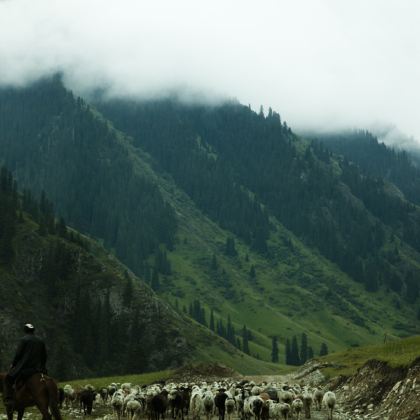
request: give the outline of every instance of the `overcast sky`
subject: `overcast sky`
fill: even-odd
[[[174,88],[188,94],[199,92],[210,98],[233,97],[257,110],[259,105],[272,106],[294,128],[316,128],[320,129],[364,127],[393,124],[408,135],[420,140],[420,0],[285,0],[261,1],[233,0],[169,0],[165,1],[119,0],[0,0],[0,84],[25,84],[43,75],[63,70],[68,86],[79,90],[105,85],[118,94],[130,93],[144,97],[163,95]]]

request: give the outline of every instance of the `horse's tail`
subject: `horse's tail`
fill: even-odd
[[[49,407],[52,415],[55,420],[62,420],[61,411],[60,413],[59,404],[59,393],[58,388],[56,382],[52,379],[50,377],[50,379],[46,381],[46,386],[48,391],[49,401]]]

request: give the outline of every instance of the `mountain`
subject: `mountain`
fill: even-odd
[[[23,187],[31,189],[38,198],[44,190],[54,204],[57,212],[71,227],[97,239],[146,283],[182,318],[195,318],[194,325],[219,340],[211,329],[235,346],[250,353],[251,357],[239,352],[243,371],[262,368],[258,359],[270,361],[273,337],[279,338],[280,360],[284,362],[286,341],[296,336],[300,344],[304,332],[315,354],[324,342],[332,350],[381,341],[385,332],[392,336],[407,336],[417,330],[419,256],[417,206],[400,195],[394,184],[372,180],[357,167],[317,144],[299,138],[271,109],[266,117],[234,102],[215,107],[183,104],[176,100],[140,102],[126,100],[88,103],[69,92],[57,77],[21,89],[5,88],[0,91],[0,156]],[[196,358],[233,361],[225,347],[206,345],[198,339]],[[185,336],[196,335],[191,328]]]
[[[99,108],[119,128],[132,136],[137,145],[145,148],[187,191],[201,209],[224,225],[225,220],[212,216],[212,203],[201,202],[200,188],[195,188],[197,167],[209,169],[201,171],[201,176],[207,176],[206,196],[211,196],[215,207],[219,206],[250,235],[241,237],[260,253],[271,256],[266,243],[271,226],[258,219],[258,212],[247,218],[238,213],[237,208],[224,198],[229,187],[241,189],[243,194],[248,194],[249,206],[258,207],[265,217],[273,216],[287,228],[304,240],[309,247],[315,247],[327,258],[356,280],[364,283],[368,289],[375,290],[383,284],[396,291],[408,290],[407,297],[418,298],[418,280],[409,281],[406,277],[417,276],[417,269],[413,267],[410,275],[398,275],[399,268],[385,250],[391,235],[397,235],[418,253],[420,249],[419,236],[420,214],[416,206],[388,190],[382,179],[365,176],[353,165],[332,155],[318,144],[306,144],[294,134],[286,124],[281,124],[280,116],[270,110],[267,117],[239,104],[229,104],[216,108],[183,106],[178,103],[148,103],[134,104],[123,101],[101,103]],[[217,182],[219,176],[223,179],[223,183]],[[160,129],[155,129],[158,120]],[[410,270],[408,265],[403,270]]]
[[[416,156],[413,156],[411,152],[392,148],[379,141],[377,137],[366,131],[351,131],[347,132],[322,134],[310,134],[305,137],[321,142],[331,151],[342,156],[358,165],[361,170],[370,176],[380,178],[393,184],[403,193],[406,199],[416,204],[420,204],[420,170]]]
[[[22,332],[22,325],[29,321],[36,325],[37,331],[46,341],[49,355],[48,366],[50,373],[61,379],[92,376],[150,371],[179,366],[191,360],[209,360],[213,354],[221,354],[223,361],[237,368],[247,367],[252,371],[268,370],[271,366],[245,355],[186,316],[179,314],[155,295],[153,291],[98,243],[65,225],[64,221],[55,219],[53,207],[44,194],[38,202],[27,190],[21,195],[10,172],[3,168],[0,175],[0,256],[1,260],[0,305],[0,369],[6,369],[12,359],[16,341]]]

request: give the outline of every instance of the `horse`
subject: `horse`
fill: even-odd
[[[24,414],[25,408],[32,406],[37,406],[42,415],[42,420],[62,420],[62,419],[59,407],[59,394],[57,384],[53,378],[40,373],[35,373],[23,382],[17,380],[15,396],[15,403],[13,407],[6,407],[6,411],[8,420],[13,420],[14,413],[16,410],[18,415],[17,419],[22,420]],[[0,373],[0,391],[3,391],[3,385],[6,374],[4,373]]]

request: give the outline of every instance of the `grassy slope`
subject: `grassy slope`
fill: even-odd
[[[119,139],[130,151],[131,157],[139,171],[154,179],[159,186],[165,198],[176,210],[179,222],[178,241],[174,251],[169,254],[174,274],[160,282],[165,285],[160,295],[173,305],[177,299],[180,310],[196,298],[205,303],[208,315],[210,306],[215,309],[216,318],[226,319],[229,313],[238,331],[245,324],[252,329],[255,339],[250,345],[252,354],[258,354],[263,360],[270,360],[271,342],[270,336],[277,335],[280,339],[280,360],[284,360],[284,338],[305,332],[309,335],[309,341],[316,353],[324,340],[332,351],[340,350],[352,345],[380,343],[385,330],[391,336],[408,334],[416,326],[412,323],[407,326],[406,319],[415,319],[413,308],[397,309],[391,296],[383,292],[369,293],[314,250],[307,248],[291,233],[274,221],[276,230],[271,239],[271,245],[277,257],[271,262],[255,253],[237,239],[238,258],[228,258],[222,253],[228,233],[200,212],[186,194],[179,190],[169,176],[159,175],[152,169],[153,163],[148,155],[132,146],[129,140],[119,132]],[[252,282],[249,277],[249,270],[252,263],[257,267],[257,282]],[[217,279],[224,269],[231,286],[221,285]],[[210,267],[213,253],[218,257],[219,269],[216,274]],[[329,288],[338,293],[327,301],[325,297]],[[396,325],[406,325],[408,330],[398,331]],[[228,360],[221,354],[221,361],[229,364]],[[288,246],[289,240],[293,243],[292,247]],[[386,310],[387,316],[385,320],[383,315]],[[244,258],[249,255],[249,262]]]
[[[168,321],[176,324],[187,338],[192,349],[189,359],[193,361],[203,360],[208,361],[218,360],[240,372],[251,373],[268,373],[279,370],[279,366],[253,358],[244,354],[216,335],[209,330],[183,314],[177,312],[163,300],[160,304],[165,307],[165,316],[171,317]],[[3,317],[12,319],[18,311],[28,314],[30,319],[49,320],[50,314],[47,305],[36,305],[37,312],[33,313],[33,306],[22,291],[23,284],[21,280],[16,280],[14,271],[0,265],[0,291],[3,301],[14,301],[13,306],[6,306],[0,317],[1,322]],[[113,277],[115,282],[122,281],[124,272],[127,268],[96,241],[84,236],[84,240],[89,243],[89,254],[95,258],[91,261],[99,261]],[[17,232],[15,240],[15,247],[21,249],[21,243],[31,236],[31,251],[34,256],[39,250],[48,246],[50,240],[49,236],[41,236],[37,235],[38,226],[29,216],[25,215],[25,222],[17,224]],[[153,292],[138,279],[141,290],[155,299]],[[43,296],[39,289],[35,289],[32,291],[40,296],[31,295],[31,300],[43,301]],[[79,245],[69,244],[77,249]],[[121,288],[125,287],[123,282]]]
[[[363,365],[369,360],[373,360],[385,361],[392,367],[406,366],[413,362],[416,358],[420,357],[420,335],[398,340],[392,340],[385,344],[349,349],[343,352],[330,354],[326,356],[316,359],[322,362],[336,363],[337,367],[330,367],[322,370],[327,376],[332,377],[339,375],[349,376],[353,374]]]
[[[373,359],[386,362],[392,367],[407,366],[420,356],[420,336],[414,336],[408,338],[390,341],[386,344],[366,346],[347,350],[342,352],[334,353],[315,359],[321,362],[328,362],[336,364],[338,367],[330,368],[326,368],[322,371],[332,377],[342,374],[347,375],[355,374],[356,370],[368,361]],[[120,383],[129,382],[141,385],[153,383],[153,382],[170,378],[174,371],[168,370],[164,371],[136,375],[131,375],[100,378],[93,378],[68,382],[75,386],[83,386],[89,384],[98,387],[105,386],[113,382]],[[280,374],[285,372],[285,370],[280,370]]]

